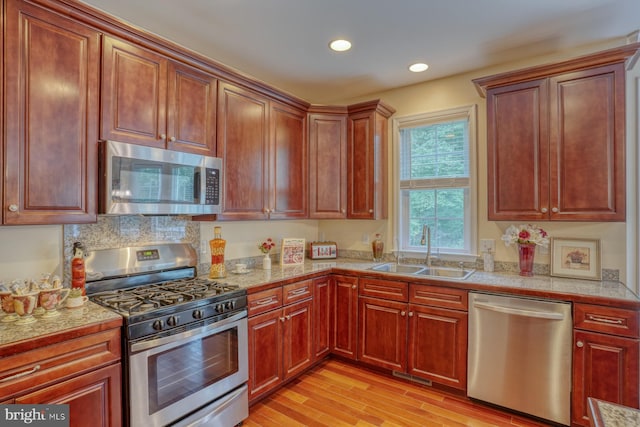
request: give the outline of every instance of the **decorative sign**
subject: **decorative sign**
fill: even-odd
[[[305,238],[284,238],[282,241],[281,257],[280,262],[281,266],[303,264],[305,259]]]
[[[335,242],[311,242],[310,245],[309,255],[311,259],[335,259],[337,256],[337,246]]]

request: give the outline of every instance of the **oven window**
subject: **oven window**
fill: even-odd
[[[149,394],[149,413],[152,414],[173,403],[183,399],[230,375],[238,372],[238,327],[221,332],[171,349],[148,358]]]

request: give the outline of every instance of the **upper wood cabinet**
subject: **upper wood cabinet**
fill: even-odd
[[[99,105],[100,53],[100,32],[78,22],[25,1],[11,0],[5,3],[4,74],[4,104],[5,108],[4,133],[4,189],[3,200],[4,224],[18,224],[83,223],[96,221],[97,150]]]
[[[482,94],[486,89],[487,103],[488,204],[488,220],[511,220],[625,221],[625,60],[637,51],[640,44],[634,44],[556,64],[527,69],[474,80]]]
[[[379,100],[348,106],[347,171],[347,217],[355,219],[386,219],[388,215],[387,138],[387,119],[396,111]]]
[[[347,113],[345,107],[312,107],[308,116],[309,128],[309,217],[313,219],[346,219],[347,191]]]
[[[217,79],[212,75],[169,59],[161,54],[109,36],[105,36],[103,46],[102,117],[101,138],[213,156],[216,150],[216,105]]]

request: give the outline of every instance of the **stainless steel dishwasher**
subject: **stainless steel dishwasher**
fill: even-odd
[[[570,425],[571,362],[572,340],[571,303],[470,292],[469,317],[468,376],[468,396],[477,399],[565,425]]]

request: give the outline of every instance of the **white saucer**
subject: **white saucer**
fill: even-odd
[[[231,273],[236,274],[246,274],[251,272],[253,270],[249,269],[244,269],[246,270],[232,270]]]

